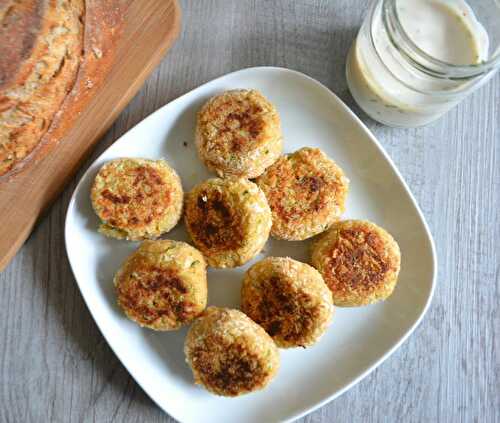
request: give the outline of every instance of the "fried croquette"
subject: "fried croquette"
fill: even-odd
[[[360,306],[370,304],[388,298],[392,293],[397,283],[401,260],[399,246],[390,234],[383,229],[373,223],[359,220],[348,220],[335,223],[313,246],[312,253],[312,264],[322,274],[325,281],[332,292],[334,304],[340,306]]]
[[[91,199],[94,210],[102,222],[99,229],[104,235],[120,239],[137,240],[156,238],[172,229],[180,219],[182,211],[183,193],[180,179],[176,172],[163,160],[156,160],[124,158],[110,161],[101,168],[95,178],[91,191]]]
[[[198,114],[195,139],[199,156],[209,169],[215,172],[221,177],[234,176],[248,178],[254,178],[258,176],[280,156],[282,149],[282,136],[278,112],[272,104],[259,92],[255,90],[230,90],[212,98],[203,106]]]
[[[279,257],[268,257],[249,268],[245,275],[241,293],[241,308],[250,318],[263,327],[280,348],[299,347],[304,347],[312,345],[319,340],[331,322],[334,310],[331,293],[319,272],[307,264],[289,258]]]
[[[348,189],[348,180],[341,169],[319,149],[306,147],[295,152],[281,157],[260,176],[256,182],[265,194],[273,214],[273,222],[271,234],[275,238],[287,240],[303,240],[316,235],[324,231],[341,216],[344,210],[344,205]]]
[[[257,185],[245,179],[232,178],[224,179],[214,178],[205,181],[195,187],[187,194],[185,204],[185,221],[188,232],[194,244],[204,255],[210,266],[223,268],[240,266],[251,259],[260,252],[268,238],[271,226],[271,212],[264,195]]]
[[[116,274],[114,279],[119,305],[130,319],[142,326],[157,330],[164,331],[177,329],[195,318],[205,309],[207,300],[207,288],[206,263],[201,253],[187,243],[168,240],[157,240],[155,241],[144,241],[136,251],[129,256],[121,268]]]
[[[209,307],[192,325],[186,337],[184,350],[187,362],[192,370],[195,382],[202,385],[211,392],[223,396],[236,396],[262,389],[268,384],[278,371],[280,362],[279,351],[272,339],[262,328],[240,311],[231,309]]]

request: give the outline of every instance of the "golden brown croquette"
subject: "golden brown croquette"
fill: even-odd
[[[234,267],[242,265],[260,252],[268,238],[271,225],[271,213],[265,197],[261,190],[253,183],[245,179],[231,178],[226,179],[212,178],[198,185],[186,196],[185,209],[185,219],[187,230],[194,244],[204,255],[209,265],[213,267]]]
[[[242,311],[267,331],[279,347],[305,347],[314,344],[323,334],[331,321],[334,310],[331,293],[317,270],[310,266],[290,258],[276,257],[268,257],[249,268],[245,275],[242,288],[241,303]]]
[[[123,239],[134,240],[153,239],[170,230],[175,226],[181,217],[183,198],[183,192],[180,180],[176,172],[163,160],[155,160],[124,158],[110,161],[99,170],[91,190],[91,197],[93,208],[102,222],[99,231],[108,236]]]
[[[264,192],[271,208],[273,217],[273,223],[271,233],[274,238],[289,240],[304,240],[325,231],[329,226],[337,220],[344,210],[344,205],[348,189],[348,180],[341,169],[319,149],[306,147],[299,150],[294,153],[282,156],[259,177],[256,182]]]
[[[196,383],[202,385],[211,392],[223,396],[236,396],[262,389],[268,384],[278,371],[280,361],[279,352],[274,342],[264,330],[243,313],[237,310],[223,308],[209,307],[192,325],[186,337],[184,350],[187,362],[191,368]]]
[[[334,304],[340,306],[358,306],[370,304],[388,298],[392,293],[396,285],[400,268],[400,252],[398,244],[388,232],[371,222],[358,220],[348,220],[335,223],[328,232],[321,237],[314,245],[312,251],[312,264],[322,274],[325,281],[332,292]]]
[[[117,293],[118,303],[128,317],[140,325],[155,330],[174,330],[194,319],[205,309],[207,300],[207,290],[206,263],[201,253],[187,243],[168,240],[159,240],[155,241],[144,241],[136,251],[130,255],[115,276],[114,281]]]
[[[237,176],[235,177],[253,178],[259,175],[278,158],[282,150],[282,138],[279,115],[276,109],[262,94],[255,90],[233,90],[225,92],[210,99],[202,108],[198,114],[196,133],[196,143],[199,156],[209,169],[216,172],[219,177]]]

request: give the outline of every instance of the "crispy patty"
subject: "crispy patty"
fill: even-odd
[[[400,253],[399,246],[389,233],[371,222],[355,220],[349,220],[335,223],[329,231],[313,246],[312,255],[312,263],[319,271],[332,292],[334,304],[340,306],[360,306],[383,300],[391,295],[396,285],[400,267]]]
[[[180,179],[175,171],[163,160],[155,160],[124,158],[110,161],[101,168],[96,177],[91,192],[91,198],[94,209],[101,220],[100,232],[108,236],[133,240],[149,239],[157,237],[173,228],[180,219],[182,209],[183,193]]]
[[[289,258],[275,257],[269,257],[252,266],[245,274],[241,296],[241,308],[250,318],[263,327],[274,340],[279,347],[305,347],[314,344],[323,334],[331,321],[334,310],[331,293],[317,270],[308,265]]]
[[[257,177],[278,158],[282,150],[282,138],[279,115],[275,108],[262,94],[255,90],[231,90],[223,93],[210,99],[202,108],[198,114],[196,133],[196,143],[199,155],[208,168],[222,177],[232,176],[250,178]]]
[[[344,210],[344,205],[348,189],[348,180],[341,169],[318,148],[302,148],[294,153],[282,156],[258,178],[256,182],[265,193],[273,214],[273,223],[271,235],[279,239],[292,240],[303,240],[318,234],[327,229],[332,223],[336,221]]]
[[[206,264],[201,253],[186,243],[167,240],[144,241],[134,253],[130,255],[115,276],[114,280],[119,305],[130,319],[142,326],[157,330],[174,330],[194,319],[205,309],[207,300]]]
[[[192,325],[186,338],[184,349],[187,361],[192,370],[195,382],[202,385],[208,390],[218,395],[227,396],[236,396],[248,393],[264,388],[277,373],[279,366],[279,352],[273,341],[262,328],[238,310],[210,307]]]
[[[213,267],[235,267],[243,264],[260,252],[268,238],[271,225],[271,213],[265,197],[261,190],[253,183],[245,179],[232,178],[226,179],[212,178],[198,185],[186,196],[185,209],[185,220],[187,229],[195,246],[204,254],[209,265]]]

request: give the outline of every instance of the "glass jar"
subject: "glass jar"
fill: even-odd
[[[500,66],[500,0],[467,1],[457,0],[378,0],[371,8],[349,52],[346,68],[348,86],[356,102],[370,117],[389,126],[402,127],[415,127],[427,124],[437,119],[462,100],[465,96],[488,80]]]

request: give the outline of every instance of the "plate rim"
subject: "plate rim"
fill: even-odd
[[[85,304],[101,334],[116,357],[140,387],[161,410],[180,422],[185,420],[161,406],[150,392],[136,377],[135,372],[131,371],[125,362],[117,352],[104,334],[99,320],[95,318],[94,313],[76,275],[68,246],[69,220],[70,212],[74,207],[76,200],[76,195],[80,190],[82,185],[87,179],[93,165],[97,161],[117,142],[138,126],[160,112],[170,104],[180,100],[201,88],[229,77],[249,72],[271,71],[291,74],[306,80],[319,88],[334,98],[339,107],[350,116],[368,137],[387,162],[403,187],[413,206],[421,223],[430,246],[432,274],[431,288],[424,306],[421,311],[419,316],[401,338],[377,360],[364,371],[343,387],[325,398],[281,421],[285,423],[290,423],[313,412],[342,395],[366,377],[385,361],[410,337],[420,324],[427,312],[434,296],[437,278],[438,262],[434,239],[424,215],[408,185],[396,165],[372,132],[356,114],[328,87],[317,80],[299,71],[287,68],[274,66],[255,66],[241,69],[219,76],[200,85],[171,100],[163,105],[130,128],[112,143],[96,158],[92,162],[80,178],[74,189],[67,207],[64,226],[64,243],[67,257],[72,273]]]

